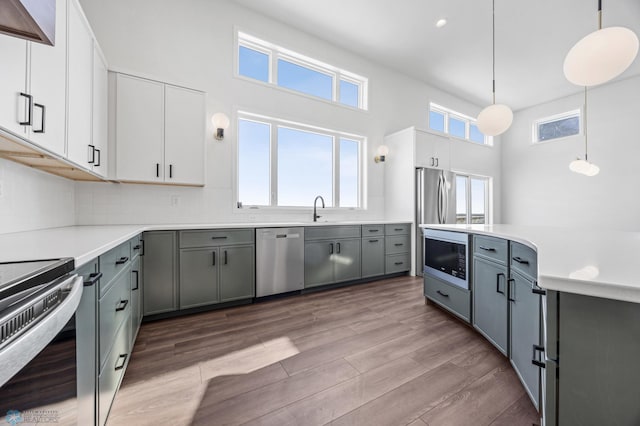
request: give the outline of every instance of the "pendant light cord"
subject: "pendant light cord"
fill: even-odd
[[[492,103],[494,104],[496,103],[495,94],[496,90],[495,79],[495,0],[492,0],[492,75],[493,79],[492,86],[493,84],[492,91]]]
[[[598,0],[598,30],[601,30],[602,28],[602,0]]]
[[[588,142],[587,121],[587,86],[585,86],[584,91],[584,122],[585,144],[585,161],[588,161]]]

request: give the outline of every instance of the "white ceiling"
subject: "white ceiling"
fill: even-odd
[[[376,62],[395,69],[482,106],[491,102],[491,0],[233,0],[240,4]],[[579,92],[578,88],[565,80],[562,70],[564,57],[574,43],[597,28],[597,0],[496,0],[496,102],[508,104],[515,110]],[[626,26],[640,36],[640,0],[603,0],[603,26]],[[640,74],[640,58],[633,63],[618,79]],[[444,16],[449,22],[442,30],[435,27],[435,22]]]

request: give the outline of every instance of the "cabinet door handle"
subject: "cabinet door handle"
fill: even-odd
[[[431,157],[431,166],[435,166],[435,162],[434,157]]]
[[[172,178],[173,176],[173,167],[171,163],[169,166],[169,177]]]
[[[46,108],[43,104],[33,103],[34,108],[40,108],[41,110],[41,128],[38,130],[33,130],[33,133],[45,133],[45,122]]]
[[[141,251],[140,256],[144,256],[145,248],[144,240],[142,239],[140,240],[141,244]]]
[[[330,254],[333,254],[334,252],[334,244],[332,243],[330,243]]]
[[[444,297],[449,298],[449,295],[444,293],[439,290],[437,290],[437,294],[438,294]]]
[[[491,247],[489,247],[479,246],[479,249],[490,252],[496,252],[496,249]]]
[[[337,253],[340,254],[341,250],[341,243],[337,243]]]
[[[215,266],[216,264],[216,253],[214,250],[212,253],[212,266]]]
[[[22,125],[31,126],[32,124],[33,103],[33,99],[31,95],[24,93],[20,92],[20,96],[21,96],[26,98],[28,102],[27,115],[27,120],[25,121],[19,121],[19,124]]]
[[[372,239],[374,240],[369,240],[370,243],[375,243],[380,241],[377,239]]]
[[[160,164],[158,163],[156,163],[156,177],[160,178],[159,177],[159,172]]]
[[[129,257],[122,257],[116,261],[115,264],[118,265],[126,263],[129,259]]]
[[[128,354],[123,354],[118,357],[114,370],[117,371],[123,369],[126,363],[127,357],[128,359]]]
[[[399,247],[399,246],[403,246],[405,244],[401,243],[395,243],[394,246]]]
[[[397,265],[401,265],[405,262],[398,261],[400,262],[396,262],[393,264]]]
[[[132,270],[132,274],[135,274],[135,288],[132,288],[132,290],[138,290],[139,288],[139,271],[135,270]]]
[[[89,160],[87,161],[89,165],[90,164],[94,164],[95,162],[95,146],[90,144],[88,146],[89,150],[88,151]]]
[[[224,250],[224,264],[227,265],[228,263],[228,254],[227,250]]]
[[[215,236],[211,237],[212,240],[223,239],[227,239],[227,236]]]
[[[496,277],[496,292],[504,295],[504,291],[501,291],[500,288],[500,277],[506,278],[505,274],[503,273],[498,273]]]
[[[88,278],[88,279],[83,282],[83,286],[90,286],[94,285],[100,280],[102,276],[102,272],[98,272],[96,273],[91,273]]]
[[[541,361],[538,360],[540,359],[536,356],[536,352],[541,352],[541,354],[543,354],[545,350],[544,346],[534,344],[533,346],[532,359],[532,364],[538,367],[542,368],[546,368],[546,363]]]
[[[124,311],[126,308],[129,302],[129,300],[119,301],[119,306],[116,307],[115,311],[117,312]]]
[[[95,166],[98,167],[101,165],[101,153],[100,149],[95,149],[95,150],[97,154],[97,160]]]
[[[403,231],[403,228],[394,228],[394,231],[398,232]]]
[[[512,257],[512,259],[516,262],[521,264],[528,265],[529,263],[529,261],[523,259],[517,256],[516,257]]]
[[[514,297],[513,299],[511,296],[512,292],[511,288],[511,283],[514,283],[515,285],[515,279],[512,278],[507,280],[507,297],[510,302],[514,302],[516,301]]]
[[[439,167],[439,158],[436,157],[435,162],[435,167]]]

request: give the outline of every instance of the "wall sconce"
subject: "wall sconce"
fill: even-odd
[[[374,157],[374,160],[376,163],[385,162],[385,158],[388,153],[389,153],[389,149],[386,145],[382,145],[378,147],[377,152],[377,156]]]
[[[228,128],[230,121],[227,115],[223,113],[217,113],[212,116],[212,122],[216,131],[214,135],[216,140],[223,140],[224,136],[224,130]]]

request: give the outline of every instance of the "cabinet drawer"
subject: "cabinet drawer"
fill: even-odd
[[[519,243],[511,242],[511,252],[510,267],[535,281],[537,278],[537,255],[535,251],[529,247]]]
[[[129,265],[130,258],[131,254],[129,241],[127,241],[114,248],[103,255],[99,257],[100,265],[100,271],[103,275],[100,281],[100,297],[102,297],[111,285],[113,279]]]
[[[389,255],[385,256],[385,274],[391,274],[401,272],[409,271],[411,266],[410,257],[409,253]]]
[[[411,250],[409,235],[400,235],[398,236],[392,236],[386,237],[385,244],[385,253],[388,255],[393,254],[406,253]]]
[[[327,239],[350,238],[361,238],[361,226],[327,226],[305,227],[305,240],[320,240]]]
[[[237,244],[250,244],[254,243],[255,230],[251,227],[250,229],[222,230],[212,230],[180,231],[180,248],[202,247]]]
[[[470,321],[470,304],[471,300],[469,291],[451,285],[429,275],[425,273],[424,278],[424,292],[425,296],[432,300],[463,319],[468,322]]]
[[[476,255],[487,258],[505,265],[508,263],[508,241],[504,239],[484,236],[476,235],[473,241],[474,255]]]
[[[108,355],[107,360],[99,376],[98,390],[99,418],[99,425],[104,425],[110,410],[113,399],[122,379],[130,354],[130,347],[129,343],[130,339],[130,325],[127,320],[120,328],[114,340],[114,345]]]
[[[371,237],[376,236],[384,236],[384,225],[362,225],[362,236],[363,238],[371,236]]]
[[[120,274],[116,281],[99,301],[99,344],[100,366],[104,363],[114,341],[114,336],[121,325],[130,315],[130,274]]]
[[[389,224],[385,225],[385,235],[389,236],[394,235],[406,235],[410,234],[410,230],[411,226],[410,224]]]
[[[134,258],[142,253],[142,247],[141,236],[140,234],[129,240],[130,248],[130,257],[132,261]]]

